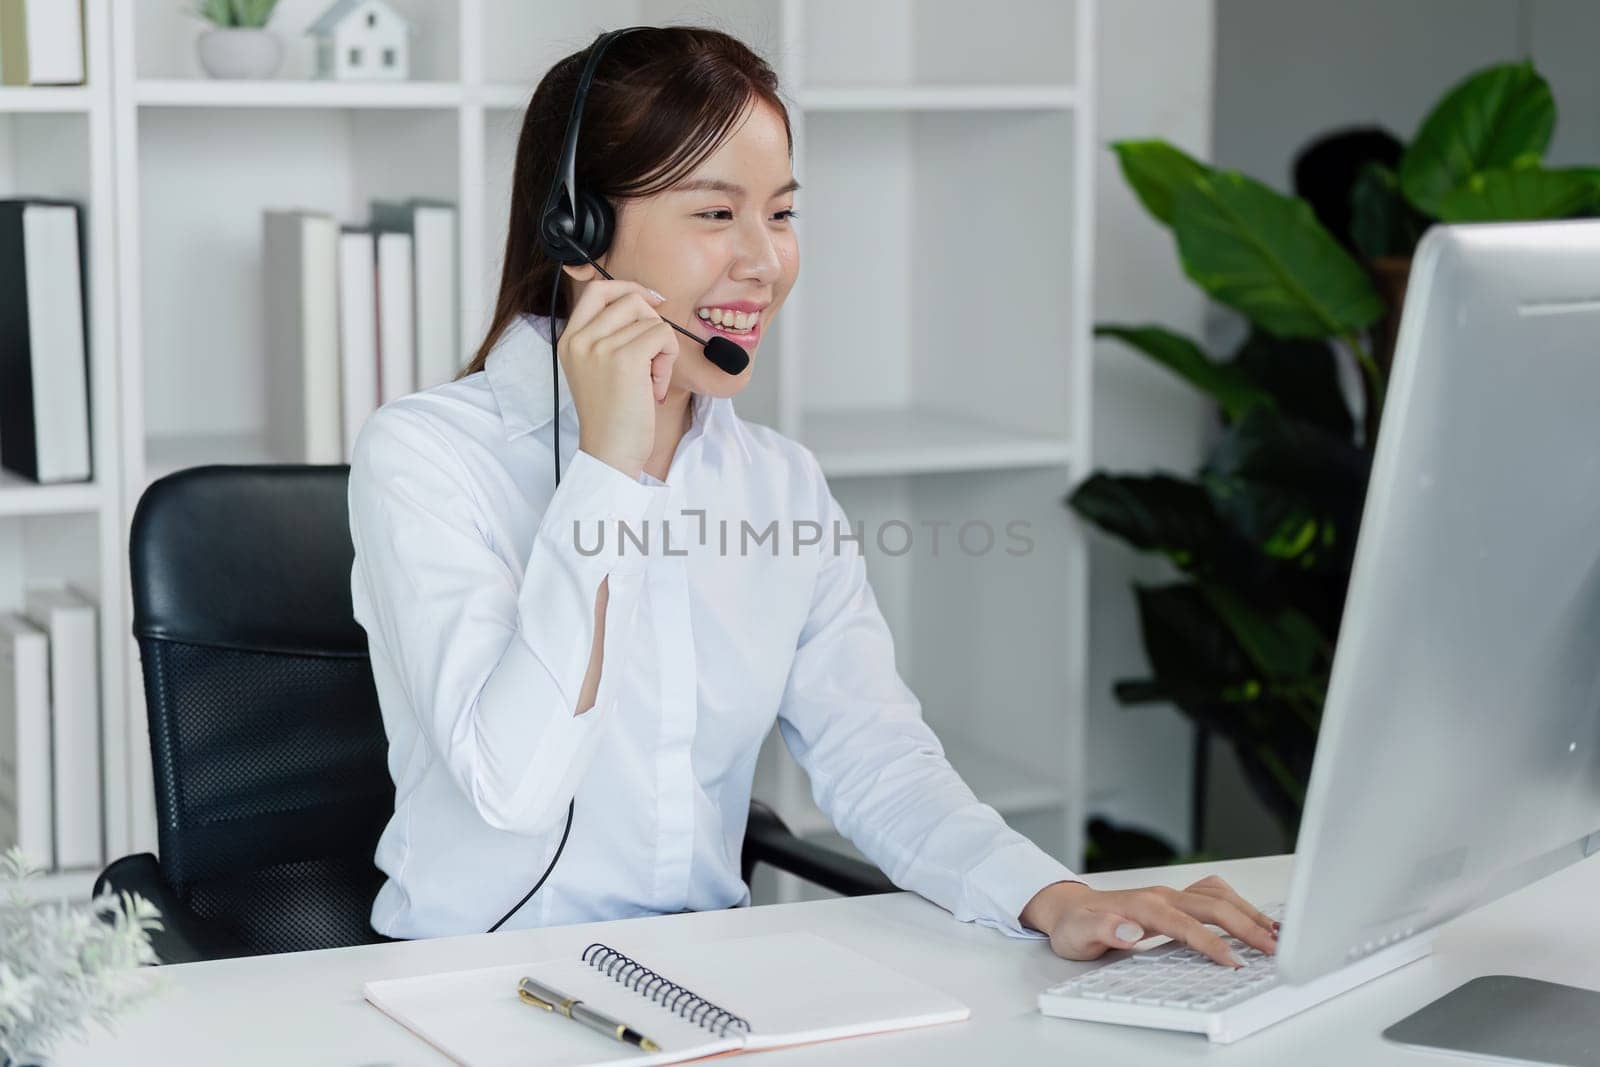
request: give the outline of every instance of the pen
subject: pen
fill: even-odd
[[[658,1052],[661,1048],[655,1042],[620,1021],[591,1008],[579,999],[569,997],[528,977],[521,977],[518,986],[518,996],[525,1002],[545,1010],[559,1013],[598,1032],[635,1046],[646,1052]]]

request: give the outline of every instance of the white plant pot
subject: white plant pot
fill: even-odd
[[[201,65],[211,77],[221,79],[255,79],[271,77],[278,69],[283,59],[282,43],[275,33],[261,28],[213,28],[202,33],[197,42],[198,57]]]

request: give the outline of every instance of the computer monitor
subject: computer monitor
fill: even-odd
[[[1402,941],[1600,850],[1600,220],[1433,227],[1415,254],[1286,905],[1278,965],[1287,982],[1303,983]]]

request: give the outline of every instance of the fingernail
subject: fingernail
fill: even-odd
[[[1144,936],[1144,930],[1138,925],[1131,922],[1125,922],[1118,925],[1114,932],[1119,940],[1132,943],[1141,940]]]
[[[1282,926],[1281,922],[1275,920],[1272,924],[1273,931],[1275,935],[1281,932]]]
[[[658,302],[664,301],[665,297],[660,293],[651,288],[647,287],[647,291],[654,300]]]

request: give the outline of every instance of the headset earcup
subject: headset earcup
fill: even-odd
[[[575,221],[567,211],[564,203],[558,202],[547,208],[541,220],[540,238],[546,255],[560,264],[577,265],[602,256],[608,248],[614,231],[614,212],[607,200],[581,191],[578,196],[578,216]]]
[[[608,249],[614,233],[615,219],[614,212],[609,202],[604,198],[581,190],[578,195],[579,218],[578,223],[578,241],[591,259],[599,259]],[[586,262],[581,258],[576,262]]]

